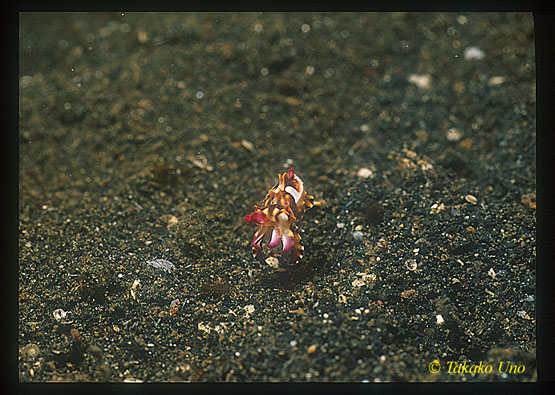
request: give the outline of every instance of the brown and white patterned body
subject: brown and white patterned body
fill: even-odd
[[[278,175],[279,181],[267,194],[261,206],[255,205],[255,212],[245,217],[245,222],[254,223],[258,226],[252,245],[254,257],[260,262],[264,264],[264,257],[262,253],[262,242],[269,239],[268,248],[276,248],[282,242],[283,246],[282,253],[291,252],[290,263],[294,263],[302,257],[303,246],[299,243],[301,239],[296,227],[295,222],[301,219],[305,211],[313,206],[313,197],[306,193],[303,182],[294,172],[291,167],[288,172]]]

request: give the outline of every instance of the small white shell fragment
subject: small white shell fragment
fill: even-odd
[[[431,76],[426,74],[426,75],[411,74],[408,78],[408,81],[413,84],[422,89],[429,89],[431,86]]]
[[[136,288],[140,285],[140,281],[139,279],[135,279],[133,283],[130,290],[131,297],[135,300],[136,300],[136,294],[135,292]]]
[[[408,259],[405,263],[407,269],[411,271],[415,271],[417,268],[417,263],[415,259]]]
[[[359,279],[355,279],[352,283],[353,288],[354,287],[358,287],[356,288],[364,286],[366,284],[363,280]]]
[[[488,81],[488,86],[493,87],[493,86],[497,86],[504,83],[505,81],[505,77],[501,76],[492,76]]]
[[[486,293],[492,297],[495,297],[496,296],[495,293],[492,292],[487,289],[484,290],[485,292]]]
[[[247,305],[245,306],[244,307],[244,308],[247,313],[248,314],[252,314],[255,310],[255,309],[254,305]]]
[[[534,302],[535,299],[533,295],[526,295],[526,297],[524,299],[525,301],[530,302]]]
[[[452,141],[458,141],[463,137],[464,133],[460,130],[456,128],[449,128],[451,129],[447,130],[446,135],[447,140]]]
[[[244,148],[248,151],[253,152],[254,150],[254,146],[250,141],[243,139],[242,141],[241,139],[241,144],[243,148]]]
[[[376,281],[376,275],[372,273],[368,274],[361,272],[356,274],[361,277],[360,279],[356,279],[352,282],[352,286],[357,288],[363,286],[368,285],[373,282]]]
[[[526,311],[517,311],[518,318],[519,317],[523,319],[529,320],[531,319],[529,315],[528,315]]]
[[[474,46],[469,46],[471,47],[467,47],[464,51],[463,56],[465,60],[480,60],[484,58],[485,56],[485,52],[479,48]]]
[[[211,328],[207,325],[201,322],[199,322],[197,326],[197,328],[201,331],[206,332],[204,333],[209,333],[211,332]]]
[[[179,224],[177,223],[179,222],[177,217],[173,215],[170,215],[167,220],[167,225],[166,225],[168,229],[175,225]]]
[[[36,344],[32,343],[30,343],[22,349],[22,352],[26,355],[30,357],[36,357],[39,353],[39,348]]]
[[[209,165],[207,159],[204,155],[197,155],[196,157],[192,156],[189,156],[188,159],[193,165],[201,169],[208,170],[206,171],[211,171],[213,170],[213,166]]]
[[[437,314],[439,315],[436,315],[436,323],[439,325],[443,325],[445,323],[444,319],[441,314]]]
[[[67,314],[63,309],[57,309],[53,311],[53,315],[56,321],[59,321],[65,318]]]
[[[279,267],[279,259],[273,256],[269,256],[271,257],[266,258],[265,262],[270,266],[276,269],[277,268]]]
[[[495,278],[497,274],[494,270],[493,268],[490,268],[488,272],[488,275],[492,277],[493,278]]]
[[[469,194],[465,196],[465,200],[469,203],[473,204],[473,205],[477,204],[477,198],[474,196],[470,194]]]
[[[175,265],[171,262],[163,259],[156,259],[154,260],[148,261],[147,263],[155,268],[161,269],[169,273],[170,273],[175,269]]]
[[[360,168],[357,173],[358,177],[363,178],[368,178],[373,177],[373,173],[370,169],[363,167],[364,168]]]
[[[446,210],[446,206],[442,203],[436,203],[431,206],[430,214],[437,214],[442,211],[444,211]]]
[[[215,326],[214,329],[218,334],[222,334],[224,333],[227,326],[225,323],[221,322]]]

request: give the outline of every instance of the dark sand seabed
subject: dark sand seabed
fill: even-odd
[[[20,19],[19,252],[19,378],[23,382],[66,381],[348,381],[536,381],[535,261],[536,257],[535,74],[532,14],[521,13],[247,14],[26,14]],[[250,247],[255,228],[242,221],[288,167],[293,167],[317,202],[298,223],[306,254],[298,264],[278,270],[255,262]],[[155,258],[171,261],[176,269],[166,271],[147,263]]]

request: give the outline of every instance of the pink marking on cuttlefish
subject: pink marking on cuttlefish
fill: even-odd
[[[270,248],[276,248],[281,240],[281,234],[279,230],[277,229],[273,229],[272,234],[271,240],[268,244],[269,249]]]
[[[288,172],[287,175],[289,178],[293,178],[295,175],[293,168],[291,167]]]
[[[263,224],[266,220],[267,218],[265,214],[261,212],[253,212],[255,213],[245,216],[245,218],[244,219],[246,223],[255,222],[261,224]]]
[[[290,251],[294,245],[294,238],[295,237],[291,236],[282,235],[282,239],[283,245],[282,253],[286,253]]]

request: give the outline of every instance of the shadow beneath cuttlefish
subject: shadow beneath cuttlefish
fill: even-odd
[[[262,287],[285,290],[291,290],[299,285],[304,284],[312,280],[319,274],[323,274],[327,262],[324,256],[319,254],[305,256],[300,260],[293,264],[289,264],[289,254],[279,257],[279,268],[273,268],[269,266],[265,268],[264,273],[259,278],[256,283]]]

